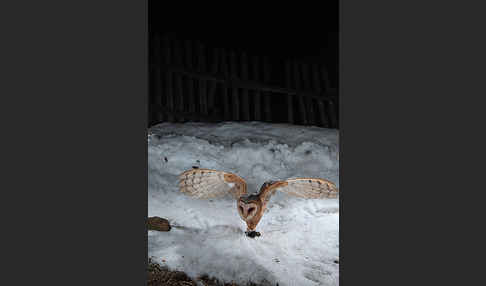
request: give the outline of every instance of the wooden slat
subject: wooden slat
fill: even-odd
[[[317,105],[319,112],[320,123],[322,127],[329,127],[329,122],[327,117],[327,113],[325,107],[324,100],[319,100],[318,98],[317,103]],[[319,68],[318,64],[313,64],[312,67],[312,81],[314,90],[319,93],[322,91],[321,82],[319,74]]]
[[[153,62],[156,64],[160,64],[161,62],[161,57],[163,50],[162,51],[161,38],[160,36],[157,32],[154,36],[153,41],[154,41],[152,47],[153,47],[152,50]]]
[[[261,120],[261,92],[258,90],[254,90],[254,120],[259,121]],[[253,80],[258,82],[260,79],[259,63],[259,59],[256,55],[252,58],[253,74]]]
[[[242,119],[246,121],[250,121],[250,107],[248,89],[242,89],[241,93],[242,101]],[[241,62],[241,78],[244,80],[248,80],[248,59],[246,53],[242,53],[240,59],[241,59],[240,64]]]
[[[155,68],[154,77],[154,92],[155,98],[154,103],[160,105],[162,105],[162,98],[163,94],[162,87],[162,75],[160,69],[159,67]],[[160,111],[155,111],[154,114],[155,114],[154,118],[156,122],[160,122],[164,121],[164,117],[162,112]]]
[[[199,103],[200,111],[203,115],[207,115],[208,113],[207,100],[207,81],[203,79],[198,80],[199,95]],[[197,67],[198,71],[203,73],[207,72],[206,67],[206,59],[205,54],[204,47],[201,43],[197,43]]]
[[[271,100],[270,96],[268,92],[264,92],[263,94],[264,98],[264,109],[265,119],[267,122],[271,122],[272,120],[271,105]],[[264,83],[269,83],[270,79],[270,68],[269,64],[268,57],[264,57],[263,62],[263,77]]]
[[[208,110],[213,110],[215,107],[215,97],[218,84],[217,82],[213,81],[209,81],[208,84],[209,89],[208,94]],[[219,49],[213,49],[212,60],[210,71],[212,74],[216,74],[220,71],[218,70],[219,66]]]
[[[151,102],[157,104],[162,104],[162,98],[164,94],[162,90],[162,76],[160,67],[157,65],[150,70],[153,72],[151,78],[152,95]],[[152,52],[152,60],[156,63],[160,64],[161,60],[161,55],[163,51],[162,48],[160,36],[157,34],[154,35],[154,40]],[[149,105],[149,121],[161,122],[164,121],[162,112],[157,110],[151,110]]]
[[[180,97],[180,101],[184,102],[185,100],[187,103],[189,112],[196,112],[196,107],[194,95],[195,91],[194,92],[195,80],[189,77],[184,77],[185,93],[181,91]],[[180,67],[185,66],[185,68],[189,70],[193,70],[193,55],[192,42],[189,40],[184,40],[184,62],[180,61]],[[184,111],[184,108],[178,110],[180,111]],[[180,106],[184,107],[184,103]]]
[[[337,115],[335,111],[336,106],[335,105],[333,101],[334,100],[327,100],[327,110],[329,121],[329,127],[332,128],[336,128],[337,124]],[[321,68],[321,79],[323,83],[324,89],[327,93],[331,91],[331,83],[329,79],[328,72],[324,65]]]
[[[155,111],[151,108],[154,103],[155,89],[154,84],[155,86],[155,79],[154,81],[155,76],[154,67],[149,66],[149,89],[148,100],[148,104],[147,109],[148,107],[147,122],[147,127],[150,127],[155,121]]]
[[[175,86],[174,91],[175,97],[179,99],[177,102],[177,106],[176,110],[181,111],[181,112],[185,111],[184,105],[183,82],[182,75],[179,75],[175,74],[174,77],[175,82]],[[178,120],[178,122],[184,122],[185,120],[185,118],[184,117],[180,117]]]
[[[175,111],[173,97],[173,93],[172,82],[173,78],[172,77],[173,73],[171,72],[166,72],[165,90],[167,97],[167,109],[170,111]],[[168,114],[168,121],[171,122],[175,122],[175,120],[176,120],[172,114]]]
[[[233,109],[232,120],[237,121],[241,120],[240,119],[240,109],[239,96],[238,92],[239,92],[238,88],[232,88],[231,91],[232,97]],[[238,78],[237,69],[238,71],[237,66],[236,55],[234,51],[230,51],[230,76],[234,78]]]
[[[297,97],[299,107],[300,115],[300,123],[304,125],[308,125],[306,107],[305,105],[303,96],[300,94],[298,94]],[[293,69],[294,79],[294,85],[296,90],[301,90],[302,86],[300,75],[300,70],[297,62],[294,61],[292,65]]]
[[[338,126],[337,119],[336,106],[334,102],[334,100],[328,100],[328,111],[330,115],[329,117],[330,117],[331,126],[329,127],[333,128],[337,128]]]
[[[174,86],[174,105],[175,109],[171,109],[174,110],[183,111],[184,109],[183,85],[182,80],[182,75],[175,73],[173,74]],[[182,66],[181,44],[179,40],[174,39],[174,48],[173,52],[174,58],[174,64],[179,67]],[[182,117],[177,116],[175,119],[176,122],[183,122],[186,120]]]
[[[296,123],[294,122],[293,109],[293,96],[289,94],[288,96],[287,94],[287,117],[288,123],[292,124]],[[288,88],[292,88],[291,79],[291,64],[288,60],[285,63],[285,75],[286,87]]]
[[[321,77],[324,84],[324,88],[327,90],[331,88],[331,84],[328,73],[327,69],[324,67],[326,66],[322,66],[321,69]]]
[[[230,108],[228,90],[228,85],[226,81],[222,81],[223,83],[222,92],[223,108],[224,120],[227,121],[231,119],[230,116]],[[221,50],[221,55],[220,53],[221,61],[221,70],[222,74],[226,77],[228,77],[229,73],[227,55],[225,50]]]
[[[192,41],[190,40],[186,40],[184,41],[185,47],[185,66],[190,70],[194,69],[193,68],[193,48]]]
[[[307,96],[304,100],[306,107],[308,119],[308,123],[311,125],[315,125],[315,119],[314,112],[313,99],[308,97]],[[303,86],[304,90],[310,90],[311,88],[311,84],[309,76],[309,69],[308,64],[304,63],[301,63],[300,66],[302,73]]]
[[[172,85],[172,77],[173,73],[169,70],[165,70],[165,91],[166,103],[168,110],[174,111],[174,97]],[[168,66],[172,64],[174,60],[172,57],[171,49],[172,49],[171,45],[172,43],[168,37],[164,37],[163,42],[164,46],[163,61],[165,66]],[[168,114],[166,119],[170,122],[175,122],[175,118],[173,114]]]

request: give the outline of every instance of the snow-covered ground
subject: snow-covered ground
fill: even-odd
[[[278,192],[272,197],[267,210],[256,229],[263,235],[253,239],[245,236],[246,224],[239,218],[235,200],[229,195],[209,200],[201,200],[186,196],[178,190],[178,175],[194,166],[232,172],[244,178],[247,182],[249,192],[256,192],[265,181],[301,177],[317,177],[327,179],[339,186],[339,142],[338,131],[329,129],[254,122],[228,122],[219,124],[197,123],[175,124],[163,123],[149,129],[148,148],[148,216],[166,217],[174,226],[170,232],[148,231],[148,256],[171,269],[184,271],[192,277],[208,274],[226,282],[234,281],[242,284],[249,281],[283,285],[338,285],[339,265],[335,261],[339,259],[339,199],[302,199]]]

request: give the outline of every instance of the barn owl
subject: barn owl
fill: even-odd
[[[188,195],[196,198],[205,199],[221,196],[230,193],[235,198],[237,210],[242,220],[246,222],[247,226],[246,235],[250,237],[260,236],[260,233],[255,231],[257,225],[261,219],[265,211],[270,198],[276,191],[281,191],[291,195],[306,198],[336,198],[338,194],[338,190],[334,183],[324,179],[316,178],[301,178],[289,179],[281,181],[268,181],[263,184],[258,193],[250,194],[247,193],[247,185],[244,179],[239,176],[232,173],[208,169],[195,168],[184,172],[179,176],[179,185],[180,191]]]

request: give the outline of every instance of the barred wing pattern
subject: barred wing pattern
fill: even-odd
[[[281,191],[286,193],[292,195],[304,198],[337,198],[339,191],[335,184],[327,180],[318,178],[296,178],[294,179],[290,179],[283,181],[272,182],[262,191],[262,195],[265,201],[268,201],[271,196],[277,191]]]
[[[186,171],[179,176],[179,185],[180,191],[190,196],[203,199],[212,198],[225,195],[230,192],[236,200],[238,198],[242,195],[247,193],[247,185],[244,179],[232,173],[208,169],[192,169],[187,171]]]

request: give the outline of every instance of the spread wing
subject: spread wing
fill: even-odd
[[[203,199],[216,197],[231,193],[235,199],[239,198],[242,195],[247,193],[247,185],[244,179],[232,173],[208,169],[192,169],[186,171],[179,176],[179,185],[180,191],[190,196]]]
[[[305,198],[337,198],[339,191],[335,184],[327,180],[318,178],[296,178],[294,179],[290,179],[283,181],[270,182],[266,186],[262,191],[260,195],[262,196],[264,201],[268,201],[273,194],[277,191],[281,191],[286,193],[292,195]]]

